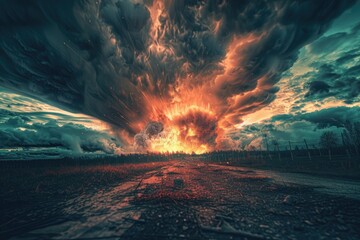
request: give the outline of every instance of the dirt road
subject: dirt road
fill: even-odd
[[[51,226],[31,231],[11,239],[178,239],[360,239],[360,215],[359,202],[360,183],[335,180],[316,179],[302,175],[281,174],[267,171],[259,171],[246,168],[208,164],[190,158],[183,161],[176,161],[169,165],[134,178],[120,184],[108,191],[101,190],[94,194],[82,195],[76,198],[68,200],[62,205],[64,214],[70,217]],[[325,192],[329,188],[331,195]]]

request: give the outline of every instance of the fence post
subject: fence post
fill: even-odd
[[[293,152],[292,151],[291,142],[289,141],[288,140],[290,152],[291,156],[292,162],[294,162]]]
[[[306,141],[306,139],[304,139],[304,143],[305,143],[308,154],[310,162],[312,160],[311,157],[310,151],[309,150],[308,145]]]

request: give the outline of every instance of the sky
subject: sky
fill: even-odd
[[[360,2],[328,0],[270,1],[160,1],[153,0],[63,1],[0,1],[0,158],[34,158],[64,155],[107,154],[178,151],[200,153],[219,150],[264,148],[264,134],[284,146],[290,141],[301,146],[304,138],[313,146],[318,145],[320,135],[326,131],[333,131],[340,137],[345,121],[360,122],[360,19]]]

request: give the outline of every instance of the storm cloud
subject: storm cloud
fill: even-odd
[[[99,152],[113,154],[119,154],[123,151],[121,147],[122,144],[115,138],[104,132],[98,131],[84,127],[83,125],[70,123],[64,124],[60,124],[55,120],[50,120],[40,123],[33,122],[34,117],[29,117],[23,114],[14,112],[1,110],[0,115],[2,121],[0,121],[0,148],[25,147],[58,147],[68,149],[74,153],[93,152]]]
[[[126,131],[126,135],[135,136],[135,141],[143,139],[136,134],[143,131],[148,123],[156,121],[164,125],[176,125],[188,118],[179,112],[190,112],[186,107],[194,105],[203,112],[207,112],[205,120],[214,114],[215,123],[211,119],[209,128],[226,130],[241,122],[243,117],[268,105],[274,100],[279,89],[275,84],[281,79],[281,74],[290,68],[297,59],[299,49],[317,39],[326,31],[334,19],[351,6],[355,1],[318,0],[314,1],[143,1],[112,0],[106,1],[0,1],[0,86],[71,111],[88,114],[112,124],[115,128]],[[309,97],[321,94],[330,94],[335,83],[331,84],[321,78],[310,84]],[[208,146],[215,149],[216,138],[222,138],[222,131],[207,131],[198,133],[201,138],[195,141]],[[347,69],[347,78],[337,84],[352,80],[359,70],[358,66]],[[198,119],[194,114],[187,126],[198,124]],[[353,90],[347,100],[358,94],[358,90]],[[50,127],[51,125],[33,125],[39,129]],[[334,36],[326,41],[334,41],[342,36]],[[67,141],[68,136],[61,136],[62,141]],[[78,148],[69,142],[69,147]],[[352,89],[359,87],[356,82]],[[74,124],[67,128],[76,128]],[[346,58],[338,61],[346,62]]]
[[[360,27],[360,22],[357,22],[349,31],[339,32],[320,38],[309,46],[309,53],[314,54],[320,57],[320,60],[312,63],[311,66],[313,70],[300,77],[308,79],[307,90],[308,90],[305,96],[305,101],[322,100],[331,97],[338,99],[340,99],[346,103],[349,104],[359,101],[360,93],[360,39],[359,35]]]
[[[305,138],[311,147],[319,147],[319,139],[322,133],[328,131],[332,131],[340,138],[341,134],[347,122],[358,122],[360,119],[360,107],[335,107],[307,113],[300,113],[276,115],[258,123],[247,125],[236,131],[231,132],[229,135],[233,142],[237,142],[238,144],[237,148],[251,149],[251,147],[266,149],[265,135],[272,150],[273,149],[272,142],[275,141],[280,145],[282,149],[288,147],[289,141],[294,145],[305,148],[304,141]]]

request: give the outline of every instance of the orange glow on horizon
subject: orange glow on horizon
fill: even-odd
[[[192,113],[201,113],[207,116],[215,116],[214,112],[210,109],[210,105],[201,107],[196,104],[181,104],[177,103],[167,107],[163,106],[164,108],[161,112],[159,108],[154,108],[152,120],[164,122],[165,130],[157,137],[151,140],[150,145],[148,150],[152,152],[166,153],[167,152],[180,152],[201,154],[213,150],[213,148],[205,143],[199,142],[197,138],[199,128],[200,127],[190,123],[189,126],[180,125],[177,121],[180,118],[185,118]]]
[[[183,68],[188,74],[177,76],[174,83],[169,84],[166,90],[159,86],[150,84],[152,82],[162,82],[155,79],[149,81],[149,86],[141,91],[146,111],[143,118],[131,123],[131,127],[138,133],[151,121],[161,122],[165,129],[159,134],[146,139],[146,148],[141,151],[159,152],[163,153],[172,152],[194,153],[198,154],[225,148],[224,144],[231,146],[230,140],[226,138],[226,132],[235,128],[241,121],[242,111],[247,111],[244,107],[240,108],[238,104],[246,101],[247,93],[252,93],[259,90],[255,89],[245,90],[245,94],[236,92],[228,94],[224,98],[222,91],[232,91],[231,86],[247,80],[239,78],[239,74],[244,70],[240,67],[245,60],[243,54],[249,46],[261,38],[252,34],[244,36],[234,36],[228,43],[227,52],[222,60],[214,70],[196,75],[190,73],[193,66],[191,62],[183,62]],[[159,57],[181,59],[164,41],[163,33],[167,23],[158,21],[163,14],[164,3],[160,1],[155,1],[149,9],[152,21],[151,35],[153,40],[149,47],[149,54],[153,54]],[[219,30],[222,20],[215,23],[215,31]],[[143,78],[148,79],[148,75]]]
[[[166,129],[165,133],[161,134],[161,136],[152,141],[150,146],[148,150],[152,152],[165,153],[169,152],[170,153],[181,152],[190,154],[191,153],[201,154],[209,151],[210,150],[205,144],[195,145],[183,141],[179,138],[180,132],[175,126],[168,131]]]

